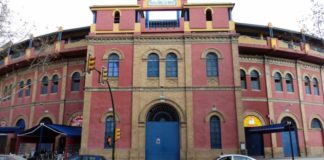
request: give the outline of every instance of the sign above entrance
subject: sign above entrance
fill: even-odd
[[[257,127],[262,126],[262,122],[261,121],[258,117],[254,116],[248,116],[244,118],[244,127]]]
[[[177,4],[177,0],[148,0],[148,6],[176,6]]]

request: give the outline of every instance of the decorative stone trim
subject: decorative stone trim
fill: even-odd
[[[263,115],[258,112],[253,110],[254,111],[250,111],[244,112],[244,117],[243,115],[244,118],[248,116],[254,116],[258,118],[258,120],[259,118],[262,124],[263,125],[267,125],[267,124],[264,117],[263,116]]]
[[[25,121],[25,125],[27,128],[28,124],[28,120],[27,122],[28,118],[28,116],[22,114],[20,115],[15,118],[14,119],[13,124],[12,122],[12,126],[15,126],[17,122],[21,119]]]
[[[113,112],[112,111],[108,111],[108,112],[103,113],[100,119],[99,120],[100,123],[105,123],[106,118],[110,116],[112,117],[113,116]],[[116,118],[115,116],[116,122],[120,122],[120,117],[118,113],[116,111],[115,114]]]
[[[316,114],[313,114],[309,119],[308,123],[309,129],[315,129],[311,127],[312,120],[316,118],[317,119],[321,122],[322,128],[323,129],[324,122],[320,115]]]
[[[225,123],[225,117],[221,112],[217,111],[211,111],[206,115],[204,121],[205,119],[205,123],[209,123],[210,122],[210,118],[213,116],[215,116],[219,117],[222,123]]]
[[[282,112],[278,118],[277,121],[277,123],[281,123],[282,119],[286,117],[292,118],[294,121],[297,127],[297,129],[302,129],[302,128],[299,121],[298,120],[297,116],[293,113],[289,112],[290,113],[285,112]]]
[[[113,48],[114,49],[110,49],[106,51],[105,52],[105,53],[102,58],[103,61],[107,61],[110,55],[113,54],[117,54],[119,56],[119,60],[123,60],[125,56],[124,55],[120,50]]]

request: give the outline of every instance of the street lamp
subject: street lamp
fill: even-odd
[[[294,160],[294,154],[292,142],[291,132],[291,128],[292,122],[291,121],[287,121],[287,124],[289,132],[290,146],[291,150],[292,160]]]

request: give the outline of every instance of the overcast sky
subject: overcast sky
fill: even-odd
[[[15,13],[20,18],[27,21],[36,26],[36,29],[31,32],[35,35],[38,35],[56,31],[59,26],[63,26],[63,29],[68,29],[89,26],[92,22],[92,14],[90,11],[89,7],[93,5],[129,4],[136,4],[137,0],[9,0],[10,7]],[[309,13],[310,9],[310,0],[189,0],[189,3],[206,2],[229,2],[236,3],[233,12],[233,17],[234,21],[252,24],[265,25],[269,22],[272,22],[273,26],[298,31],[300,31],[301,26],[298,22],[301,18]]]

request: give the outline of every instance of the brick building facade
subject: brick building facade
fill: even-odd
[[[117,127],[121,129],[121,137],[116,143],[116,159],[154,159],[155,154],[170,159],[212,159],[221,154],[245,152],[253,156],[277,157],[292,156],[286,140],[287,132],[251,134],[249,128],[271,125],[291,121],[295,127],[292,139],[294,155],[299,156],[315,156],[324,155],[323,123],[324,117],[324,98],[323,94],[324,76],[324,59],[323,44],[321,40],[305,34],[273,27],[236,23],[230,18],[234,4],[228,3],[206,4],[189,4],[184,0],[155,1],[151,0],[139,0],[137,5],[117,6],[95,6],[89,7],[94,15],[94,23],[89,27],[58,31],[39,38],[42,43],[46,37],[54,39],[45,45],[40,45],[38,39],[30,39],[3,50],[4,58],[0,59],[0,84],[1,94],[0,120],[2,126],[17,126],[23,121],[27,129],[47,120],[54,124],[73,125],[82,125],[82,133],[80,147],[80,154],[99,154],[110,158],[111,148],[106,142],[111,133],[112,106],[108,88],[102,81],[98,72],[86,72],[86,61],[89,54],[96,57],[96,67],[99,71],[104,67],[108,68],[108,75],[114,97]],[[0,151],[23,153],[24,145],[36,147],[37,142],[25,144],[18,141],[16,134],[5,134],[1,139]],[[149,17],[158,10],[160,14],[172,14],[175,18],[171,19],[155,18]],[[50,148],[54,150],[58,148],[58,138]],[[162,145],[167,147],[163,149],[158,149]],[[24,46],[21,53],[18,48]]]

